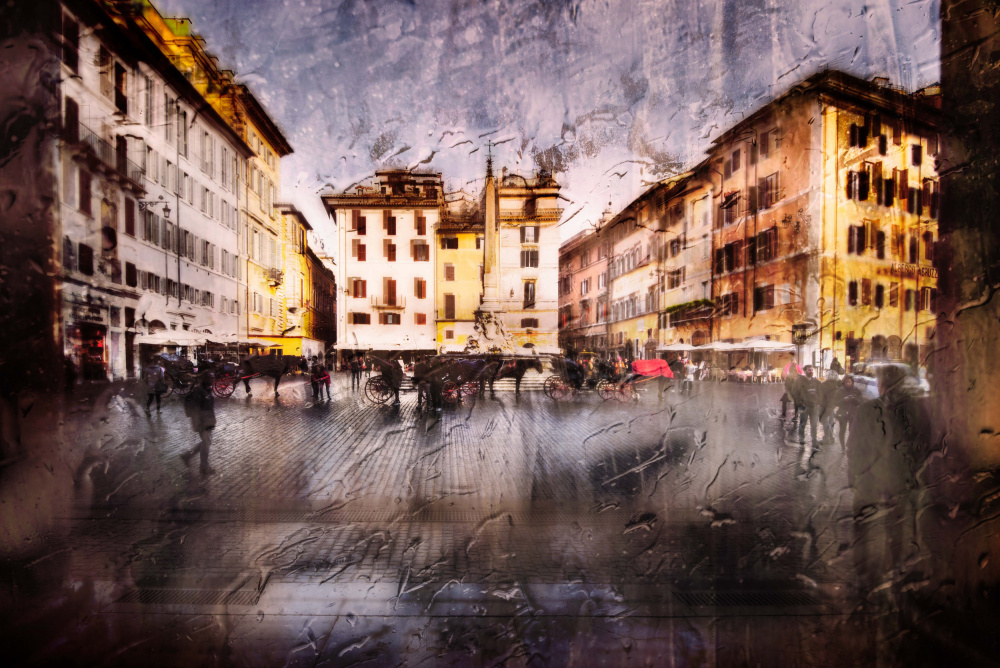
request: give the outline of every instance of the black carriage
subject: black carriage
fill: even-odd
[[[620,377],[613,364],[601,358],[598,354],[585,352],[578,355],[578,360],[574,361],[561,357],[553,357],[552,362],[554,374],[545,380],[543,392],[550,398],[558,401],[569,397],[576,393],[586,391],[595,391],[604,401],[617,396]]]

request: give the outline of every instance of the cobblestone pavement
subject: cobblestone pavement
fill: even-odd
[[[700,384],[690,398],[671,392],[659,403],[655,389],[624,405],[586,393],[556,404],[538,391],[472,398],[436,417],[418,412],[414,393],[404,393],[400,406],[374,406],[338,375],[330,401],[313,402],[308,385],[296,378],[283,384],[279,398],[261,381],[217,403],[218,422],[210,459],[217,473],[205,478],[178,456],[197,441],[176,398],[148,418],[127,392],[112,397],[106,412],[81,410],[60,425],[69,441],[89,441],[66,466],[74,472],[73,501],[54,511],[44,554],[24,566],[26,613],[20,628],[54,624],[66,642],[23,652],[24,660],[40,662],[273,665],[523,664],[658,663],[668,654],[679,665],[744,661],[768,664],[877,660],[881,623],[851,612],[849,551],[851,514],[845,455],[838,443],[814,450],[786,440],[779,410],[782,387]],[[89,646],[70,658],[58,648]]]

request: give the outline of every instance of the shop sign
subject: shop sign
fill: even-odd
[[[907,263],[895,262],[891,266],[891,272],[896,275],[911,277],[921,276],[933,278],[938,278],[938,271],[933,267]]]
[[[90,305],[72,304],[70,314],[72,320],[80,322],[90,322],[103,324],[105,321],[105,314],[103,309],[98,306]]]

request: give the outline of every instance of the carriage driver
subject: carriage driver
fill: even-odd
[[[568,348],[566,352],[565,363],[567,377],[575,389],[581,389],[585,376],[585,372],[583,368],[575,359],[575,352]]]

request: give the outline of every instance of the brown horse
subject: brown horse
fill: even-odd
[[[255,355],[244,360],[241,364],[241,377],[248,395],[252,394],[249,379],[255,376],[267,376],[274,379],[274,395],[279,397],[278,388],[282,376],[299,367],[302,362],[301,356],[285,355],[280,356],[276,355]]]

